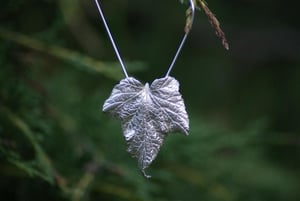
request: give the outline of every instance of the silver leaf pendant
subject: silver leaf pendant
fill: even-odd
[[[145,173],[145,169],[149,166],[156,157],[166,135],[172,132],[179,132],[188,135],[189,129],[189,120],[182,97],[179,91],[179,83],[174,77],[168,77],[157,79],[150,85],[147,83],[144,85],[133,77],[129,77],[122,80],[114,88],[110,96],[105,102],[103,106],[103,111],[107,112],[120,119],[121,121],[123,133],[128,146],[128,152],[134,157],[138,159],[138,163],[141,170],[145,177],[150,177]]]

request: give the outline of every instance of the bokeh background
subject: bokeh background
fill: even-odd
[[[181,89],[190,118],[190,135],[171,134],[166,140],[157,158],[147,171],[153,178],[149,180],[143,178],[134,159],[127,153],[119,122],[101,112],[102,105],[114,86],[123,76],[93,0],[15,0],[2,2],[0,9],[0,190],[1,200],[17,201],[26,200],[37,200],[50,201],[54,200],[91,201],[97,200],[164,201],[300,201],[300,30],[298,11],[299,3],[274,0],[238,0],[207,0],[208,5],[218,18],[229,42],[230,51],[224,49],[203,12],[197,11],[192,31],[172,73],[180,82]],[[145,82],[164,76],[182,36],[187,3],[176,0],[152,1],[142,0],[100,1],[112,32],[131,75]]]

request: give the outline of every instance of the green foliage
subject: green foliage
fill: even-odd
[[[300,199],[299,127],[298,122],[300,69],[294,67],[299,65],[299,60],[288,60],[292,55],[287,56],[278,63],[277,56],[266,57],[264,61],[251,59],[252,64],[266,70],[241,71],[240,66],[247,66],[248,61],[238,56],[242,53],[233,52],[231,56],[217,50],[217,44],[210,38],[208,48],[203,38],[212,35],[211,30],[199,37],[204,46],[195,48],[192,44],[188,44],[175,70],[174,74],[182,84],[181,89],[191,119],[189,136],[174,134],[169,135],[156,160],[148,170],[154,178],[147,180],[140,173],[135,160],[127,154],[119,123],[101,112],[103,102],[109,95],[113,86],[121,77],[121,71],[116,63],[114,54],[99,21],[93,3],[86,1],[75,1],[71,4],[67,1],[45,0],[41,1],[27,0],[25,1],[8,1],[1,7],[0,48],[0,191],[2,200],[130,200],[157,201],[178,200],[226,201],[278,200],[295,201]],[[169,8],[175,2],[161,2],[162,10],[153,13],[146,9],[147,3],[141,5],[136,2],[110,1],[103,3],[115,36],[125,57],[130,58],[130,62],[126,62],[130,74],[140,77],[146,81],[152,80],[167,69],[162,67],[169,61],[170,50],[179,38],[175,34],[165,34],[166,29],[181,31],[184,25],[183,5],[179,4]],[[155,22],[157,16],[164,16],[166,8],[171,9],[168,20],[181,19],[182,24],[161,20],[154,25],[141,13],[136,13],[140,8],[145,10]],[[139,17],[148,20],[150,28],[138,28],[136,34],[130,31],[137,26],[144,26],[145,21],[140,22]],[[196,40],[197,36],[192,30],[190,40]],[[276,82],[283,76],[286,82]],[[293,67],[281,70],[284,65]],[[129,23],[124,20],[127,15]]]

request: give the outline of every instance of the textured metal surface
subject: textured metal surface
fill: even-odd
[[[150,87],[148,83],[144,85],[134,78],[130,77],[120,80],[120,83],[115,86],[110,96],[105,102],[103,106],[103,111],[108,112],[121,120],[122,127],[124,136],[128,146],[128,152],[134,157],[138,159],[138,164],[145,177],[149,177],[144,171],[156,157],[167,133],[174,132],[180,132],[188,135],[189,127],[189,120],[181,94],[179,92],[179,84],[177,80],[171,77],[167,77],[154,80]]]

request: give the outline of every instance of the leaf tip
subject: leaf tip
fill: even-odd
[[[143,168],[142,170],[141,170],[143,175],[146,179],[150,179],[152,176],[147,174]]]

